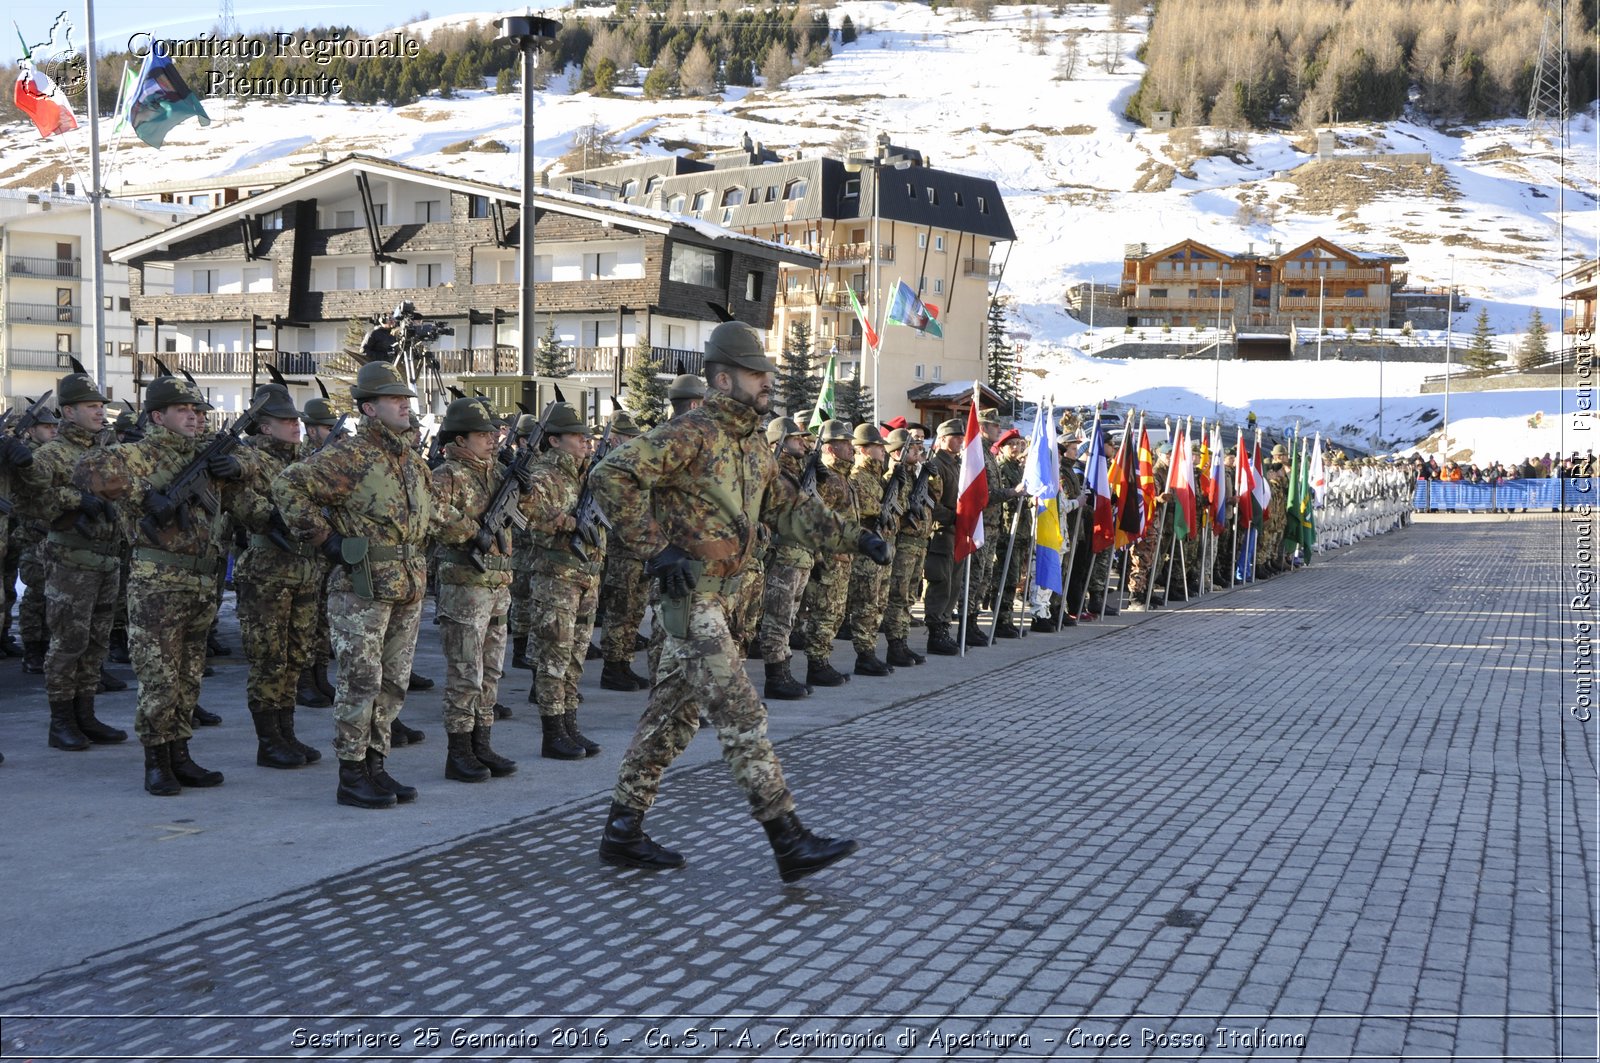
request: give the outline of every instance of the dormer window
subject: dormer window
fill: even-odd
[[[667,211],[677,214],[683,214],[686,204],[686,196],[681,193],[677,193],[668,198],[666,205]]]
[[[742,188],[738,187],[730,187],[723,192],[720,202],[720,205],[724,207],[732,207],[742,204],[744,200],[744,192]]]
[[[785,200],[799,200],[807,194],[808,182],[803,178],[798,178],[788,182],[785,186],[784,195]]]
[[[926,189],[927,202],[931,205],[938,206],[938,198],[936,189],[929,185]]]
[[[653,175],[647,179],[645,186],[645,195],[650,195],[657,191],[662,185],[662,178],[658,175]]]
[[[860,194],[860,185],[861,183],[859,178],[853,178],[846,181],[844,185],[843,194],[845,198],[858,198]]]
[[[634,179],[630,179],[623,182],[620,192],[620,199],[625,200],[631,199],[637,194],[638,188],[638,182]]]
[[[701,190],[695,194],[691,205],[691,209],[694,213],[698,214],[704,210],[709,200],[709,190]]]

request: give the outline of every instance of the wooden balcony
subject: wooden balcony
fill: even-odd
[[[842,266],[870,261],[872,255],[873,243],[868,241],[830,245],[824,251],[824,267]],[[879,262],[894,262],[895,248],[893,244],[884,244],[879,247],[878,258]]]
[[[1387,311],[1391,302],[1386,298],[1368,297],[1344,298],[1330,295],[1322,299],[1315,297],[1283,297],[1278,300],[1278,309],[1284,311],[1317,311],[1321,307],[1324,311],[1358,310]]]
[[[1359,268],[1334,271],[1300,270],[1281,270],[1277,279],[1283,284],[1298,286],[1304,285],[1315,286],[1324,279],[1328,285],[1352,283],[1388,283],[1390,279],[1383,268]]]

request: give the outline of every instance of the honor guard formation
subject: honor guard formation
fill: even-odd
[[[426,598],[431,595],[447,668],[443,692],[444,779],[477,784],[519,771],[494,725],[514,711],[497,696],[505,666],[531,670],[544,759],[579,762],[601,751],[580,728],[580,677],[597,658],[603,689],[639,693],[643,712],[618,772],[597,848],[607,864],[672,869],[685,859],[644,832],[663,774],[705,723],[714,728],[725,762],[766,833],[784,882],[817,872],[858,846],[807,829],[767,732],[767,700],[804,700],[818,687],[879,678],[1000,639],[1042,634],[1285,572],[1312,559],[1316,520],[1325,546],[1389,530],[1408,520],[1416,474],[1377,462],[1322,462],[1305,444],[1224,447],[1220,431],[1170,432],[1158,448],[1128,422],[1118,436],[1074,414],[1041,413],[1027,437],[990,409],[927,428],[898,419],[879,425],[772,415],[775,366],[748,325],[723,323],[706,342],[703,373],[671,382],[671,417],[651,427],[620,411],[596,427],[563,401],[506,421],[481,398],[456,398],[426,445],[413,410],[418,395],[380,351],[358,370],[346,405],[315,397],[298,410],[284,383],[261,385],[241,417],[219,425],[193,382],[164,374],[108,426],[109,403],[89,374],[76,371],[0,419],[0,530],[22,643],[16,646],[8,607],[0,647],[44,678],[49,747],[74,754],[129,739],[97,715],[97,694],[126,687],[103,664],[130,663],[139,681],[132,730],[143,751],[143,789],[158,797],[224,783],[195,729],[223,722],[201,705],[207,656],[225,652],[214,627],[226,585],[234,590],[260,768],[291,771],[321,762],[331,729],[338,804],[373,810],[417,801],[418,791],[389,772],[390,748],[425,739],[401,718],[409,691],[433,685],[412,670]],[[304,709],[331,709],[332,725],[306,722]],[[744,663],[755,656],[765,668],[759,692]],[[844,639],[854,654],[836,669],[833,644]]]

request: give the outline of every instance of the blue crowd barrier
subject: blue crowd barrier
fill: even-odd
[[[1424,480],[1417,481],[1413,507],[1418,511],[1473,512],[1490,512],[1498,510],[1572,510],[1581,505],[1593,505],[1596,501],[1596,481],[1588,477],[1568,478],[1507,479],[1489,483],[1451,482]]]

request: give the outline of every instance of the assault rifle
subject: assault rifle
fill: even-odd
[[[818,440],[808,455],[799,479],[799,487],[802,494],[817,496],[817,486],[819,478],[822,474],[821,460],[822,456],[822,443]]]
[[[515,459],[505,470],[488,505],[479,521],[480,530],[489,532],[502,553],[510,553],[508,525],[520,529],[527,527],[528,523],[520,508],[521,490],[519,481],[538,454],[538,446],[545,433],[545,428],[555,404],[551,402],[546,407],[541,417],[530,432],[522,448]],[[481,572],[489,571],[476,544],[468,543],[467,547],[472,564]]]
[[[239,446],[241,435],[258,421],[262,408],[271,400],[270,394],[261,399],[231,424],[224,427],[160,492],[171,504],[159,513],[148,513],[139,521],[139,528],[153,542],[158,542],[158,532],[176,521],[181,527],[188,528],[190,506],[199,505],[209,516],[216,517],[220,510],[220,502],[212,486],[208,465],[213,458],[229,454]]]
[[[343,434],[344,427],[349,417],[349,413],[342,413],[329,433],[312,453],[318,453]]]
[[[929,481],[931,470],[931,458],[925,456],[920,470],[911,490],[907,508],[920,516],[930,512],[932,508],[932,502]]]
[[[47,391],[36,401],[32,401],[27,409],[19,417],[14,409],[8,410],[0,422],[0,432],[9,431],[14,437],[21,439],[27,430],[38,423],[39,416],[54,393],[52,389]],[[0,516],[8,517],[14,514],[15,506],[11,499],[0,496]]]
[[[897,464],[888,479],[877,524],[880,534],[892,528],[907,511],[902,498],[905,486],[905,472],[903,464]]]
[[[577,525],[569,541],[573,553],[581,560],[587,562],[591,559],[587,548],[600,546],[600,526],[610,529],[612,525],[594,498],[591,479],[593,469],[609,452],[612,426],[608,423],[583,478],[583,485],[573,513]]]

